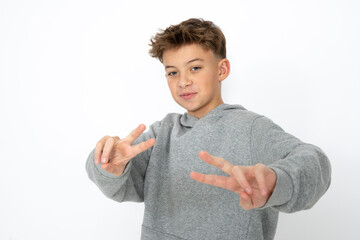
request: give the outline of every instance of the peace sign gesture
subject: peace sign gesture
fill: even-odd
[[[198,156],[204,161],[220,169],[231,176],[227,177],[214,175],[209,175],[193,172],[189,175],[195,180],[207,184],[227,189],[240,195],[240,206],[245,209],[248,210],[261,207],[265,204],[271,195],[275,187],[277,178],[276,173],[271,169],[262,164],[257,164],[253,166],[235,166],[223,159],[218,157],[212,156],[205,151],[201,151]]]
[[[127,163],[133,158],[140,153],[152,147],[155,143],[155,139],[150,139],[146,141],[133,146],[131,144],[143,133],[145,129],[145,125],[141,124],[136,128],[125,138],[123,140],[116,136],[114,137],[106,136],[101,139],[96,145],[94,154],[94,158],[95,164],[100,164],[100,156],[102,164],[101,168],[112,174],[119,176],[123,173]]]

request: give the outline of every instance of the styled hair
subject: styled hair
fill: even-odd
[[[211,50],[214,54],[216,56],[220,58],[226,58],[226,40],[224,35],[220,28],[210,21],[206,21],[202,19],[195,18],[191,18],[176,25],[172,25],[164,30],[160,30],[157,34],[150,39],[151,43],[148,45],[152,47],[149,51],[150,56],[159,59],[160,62],[163,62],[163,53],[167,50],[182,47],[180,46],[197,43],[198,44],[207,50]]]

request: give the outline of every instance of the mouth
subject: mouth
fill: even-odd
[[[190,93],[186,93],[180,94],[180,97],[185,100],[187,100],[192,98],[198,93],[194,92],[188,92]]]

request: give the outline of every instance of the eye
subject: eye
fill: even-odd
[[[194,67],[190,70],[194,71],[197,71],[201,69],[201,67],[196,67],[198,66]]]
[[[173,76],[177,74],[177,72],[172,72],[168,73],[168,76]]]

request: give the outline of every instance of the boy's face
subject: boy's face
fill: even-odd
[[[223,103],[221,96],[221,81],[225,79],[228,75],[230,70],[230,65],[228,60],[215,57],[212,51],[206,50],[198,44],[193,44],[189,45],[185,45],[177,49],[171,49],[164,52],[163,57],[163,63],[165,67],[167,80],[172,96],[177,103],[188,111],[189,114],[199,118],[201,118],[217,106]]]

